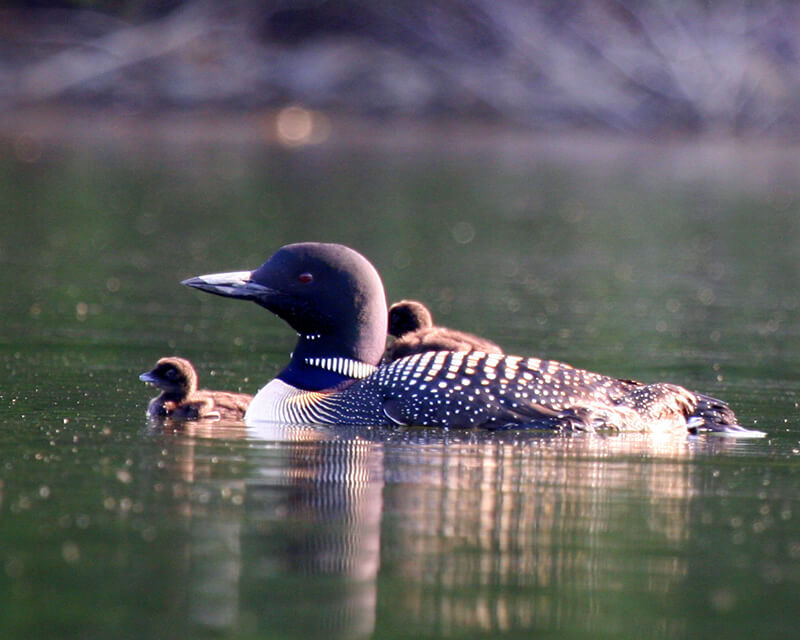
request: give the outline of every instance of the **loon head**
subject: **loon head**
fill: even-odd
[[[192,363],[183,358],[175,357],[166,357],[158,360],[155,367],[151,370],[140,375],[140,380],[150,384],[172,396],[184,398],[197,390],[197,375]]]
[[[379,362],[385,346],[387,319],[386,300],[381,278],[370,262],[356,251],[342,245],[319,243],[298,243],[282,247],[256,270],[205,275],[184,280],[182,284],[218,295],[253,301],[277,315],[289,324],[299,336],[290,364],[278,377],[295,386],[305,389],[321,389],[334,386]]]

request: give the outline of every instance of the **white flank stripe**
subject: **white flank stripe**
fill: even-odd
[[[503,356],[498,354],[489,354],[486,360],[486,364],[488,367],[495,368],[500,362],[503,358]]]
[[[428,382],[432,381],[438,374],[441,370],[445,360],[449,354],[449,352],[437,352],[433,361],[430,367],[426,373],[425,381]]]
[[[457,352],[453,354],[449,368],[451,373],[457,373],[460,368],[462,364],[466,354],[462,352]]]
[[[486,355],[481,352],[473,352],[468,355],[467,361],[467,367],[472,369],[476,368],[481,359]]]
[[[401,375],[402,379],[407,379],[415,370],[419,362],[421,355],[416,353],[415,355],[407,359],[407,361],[402,368]]]
[[[417,364],[414,373],[414,378],[418,378],[422,376],[426,371],[429,362],[433,357],[435,352],[428,351],[424,353]]]

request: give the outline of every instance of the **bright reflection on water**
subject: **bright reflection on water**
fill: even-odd
[[[798,407],[800,224],[794,155],[737,149],[733,155],[702,147],[672,154],[645,148],[590,147],[551,156],[493,143],[440,153],[407,144],[369,151],[337,146],[333,129],[329,145],[288,151],[236,145],[56,147],[6,144],[0,165],[0,314],[0,619],[4,637],[418,638],[423,637],[788,637],[800,623],[800,492]],[[239,425],[200,424],[155,428],[143,419],[150,391],[137,378],[159,357],[173,352],[193,359],[205,386],[253,392],[280,369],[292,347],[293,333],[256,306],[203,295],[177,286],[188,275],[256,267],[278,246],[305,238],[346,242],[372,258],[384,277],[390,299],[417,297],[429,303],[441,323],[488,335],[512,353],[550,357],[623,377],[677,382],[727,399],[745,424],[768,431],[766,440],[506,433],[453,433],[436,430],[329,429],[298,426],[248,431]],[[301,113],[290,113],[292,126],[305,127]]]

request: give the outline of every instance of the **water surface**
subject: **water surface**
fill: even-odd
[[[702,146],[671,155],[636,145],[551,154],[501,141],[476,145],[327,145],[296,150],[226,143],[40,143],[34,152],[10,138],[0,154],[0,314],[0,582],[3,637],[221,637],[240,638],[465,637],[786,637],[800,625],[800,494],[798,401],[800,230],[798,182],[743,151],[722,157]],[[153,429],[143,418],[150,391],[136,379],[160,356],[175,353],[193,359],[206,386],[254,392],[280,369],[292,347],[293,332],[257,306],[204,295],[177,285],[189,275],[256,267],[280,245],[301,240],[338,241],[367,255],[383,274],[389,299],[418,298],[430,304],[439,322],[486,335],[514,354],[550,357],[622,377],[672,381],[727,399],[745,424],[769,432],[764,440],[581,435],[456,433],[437,430],[282,428],[248,432],[237,425]]]

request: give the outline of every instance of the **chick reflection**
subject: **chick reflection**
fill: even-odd
[[[626,545],[664,546],[664,541],[681,542],[687,538],[692,490],[691,466],[685,462],[692,454],[692,445],[684,438],[657,441],[648,437],[543,437],[514,440],[491,436],[458,440],[454,437],[429,444],[416,442],[394,450],[386,449],[387,484],[384,494],[384,511],[396,525],[384,528],[383,565],[393,569],[404,586],[402,601],[380,610],[394,610],[400,619],[417,620],[420,627],[445,632],[498,632],[561,628],[566,618],[589,631],[610,613],[602,607],[620,591],[669,594],[685,579],[688,570],[685,555],[642,555],[642,565],[631,570],[617,550]]]
[[[377,595],[376,581],[380,558],[380,525],[383,479],[383,453],[381,445],[323,429],[282,425],[273,431],[247,432],[248,439],[236,440],[246,433],[233,426],[225,431],[197,422],[175,431],[159,432],[174,463],[168,466],[179,513],[190,520],[190,542],[185,546],[188,613],[195,625],[221,630],[241,630],[266,637],[357,638],[373,633]]]

